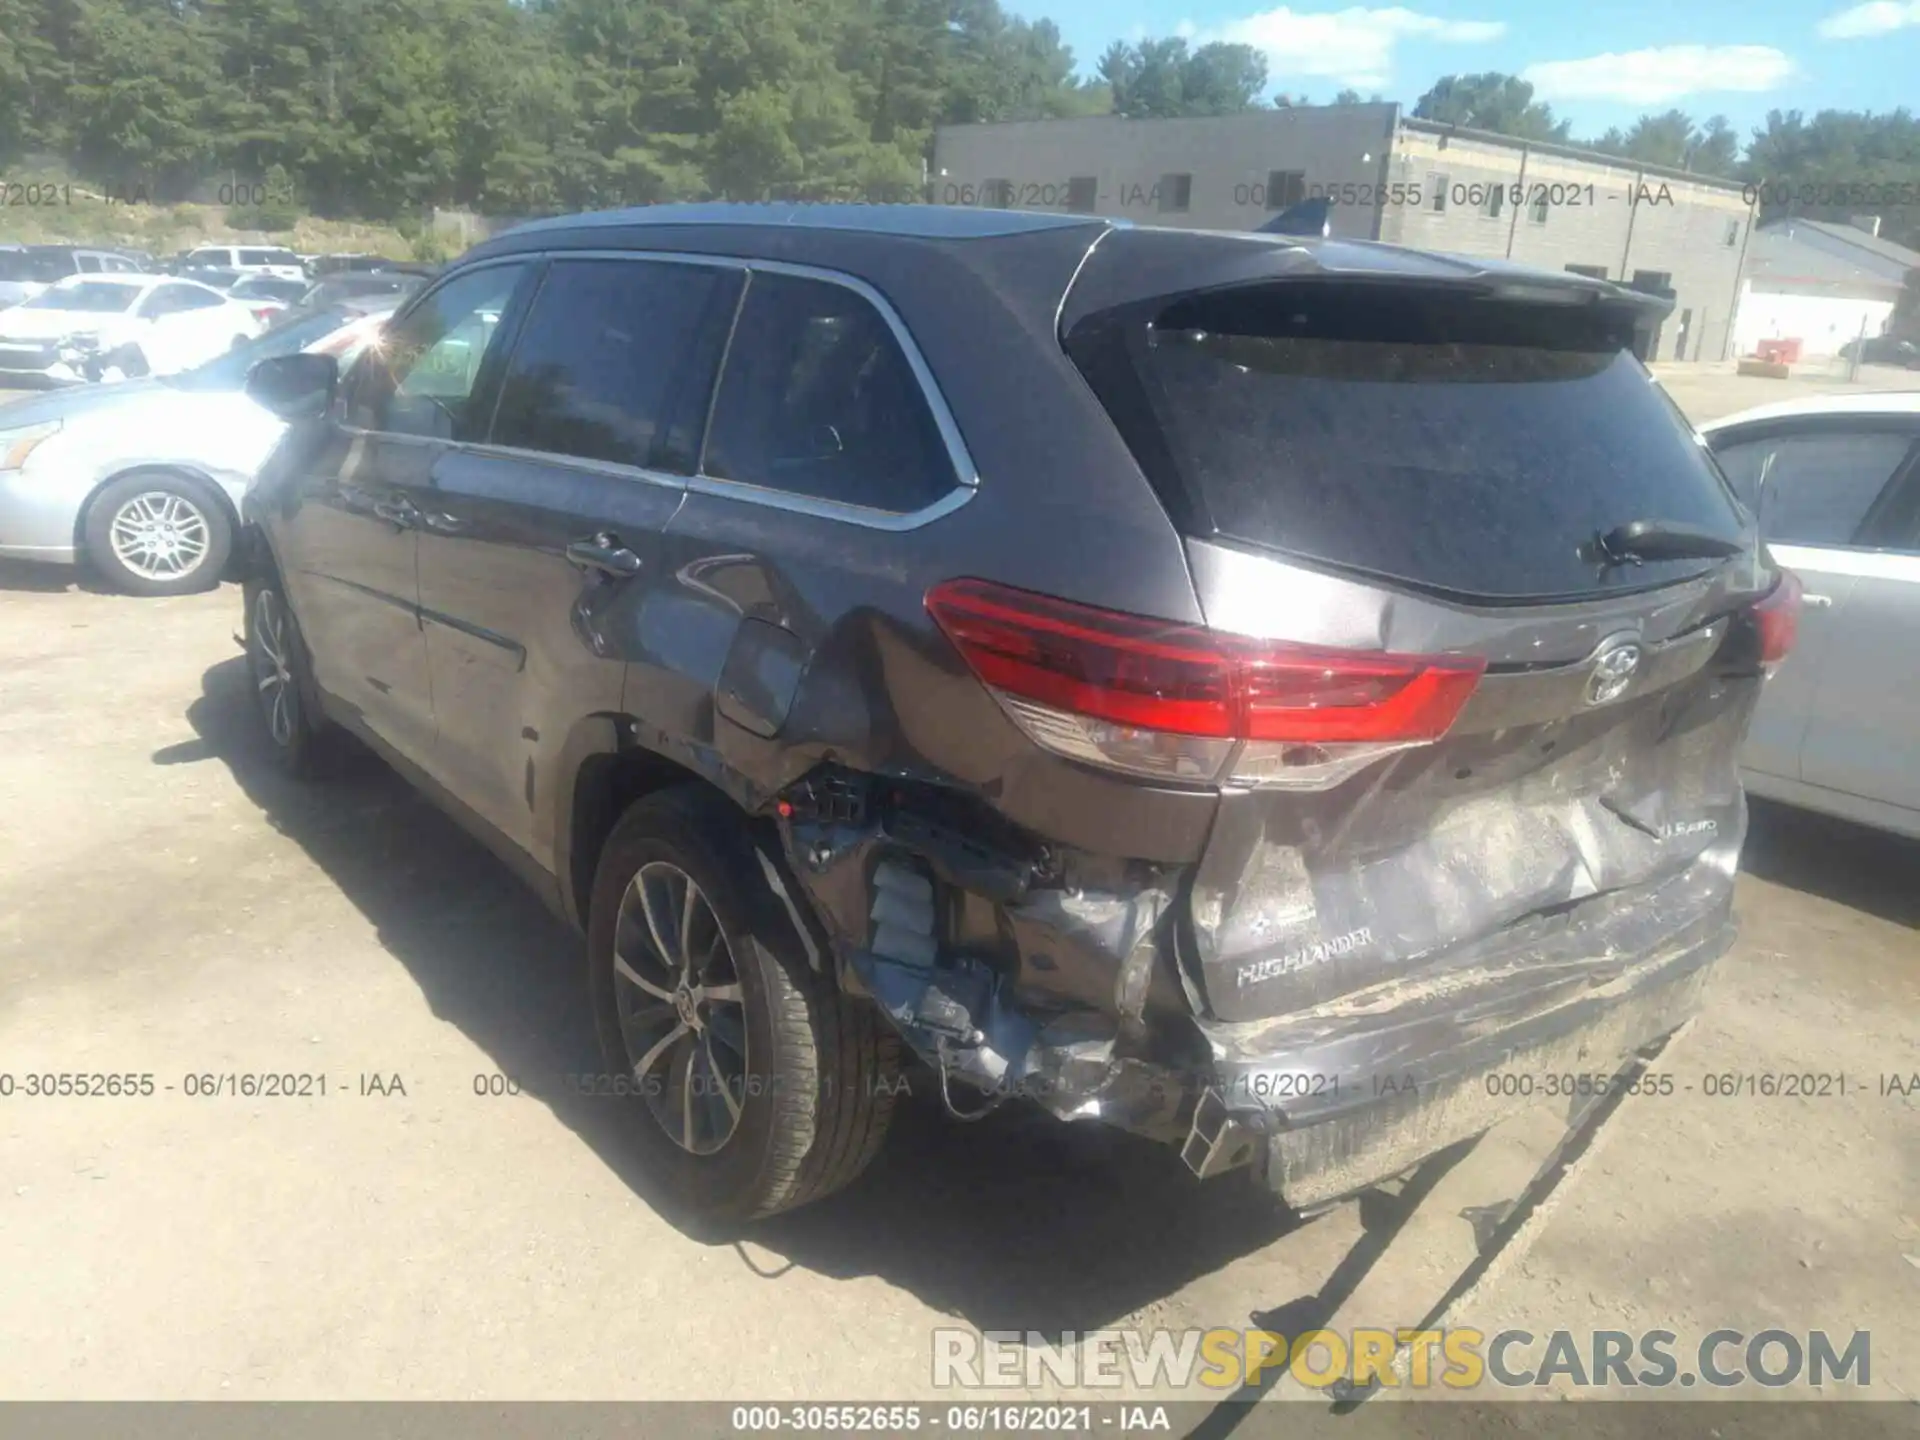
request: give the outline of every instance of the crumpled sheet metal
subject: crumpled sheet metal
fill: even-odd
[[[1192,894],[1194,958],[1211,1015],[1228,1022],[1298,1014],[1392,978],[1415,978],[1425,962],[1547,910],[1680,873],[1712,848],[1739,848],[1746,812],[1734,757],[1751,700],[1744,693],[1713,698],[1678,720],[1659,704],[1643,705],[1629,720],[1599,715],[1569,724],[1451,740],[1442,750],[1402,754],[1325,795],[1241,792],[1224,797],[1212,840],[1195,874]]]
[[[796,828],[789,839],[789,861],[826,920],[835,947],[922,1060],[953,1083],[996,1096],[1022,1094],[1065,1119],[1089,1116],[1171,1137],[1182,1093],[1167,1081],[1165,1068],[1122,1053],[1127,1037],[1138,1035],[1155,971],[1169,943],[1175,890],[1172,878],[1154,869],[1144,872],[1147,882],[1124,893],[1085,885],[1035,887],[998,910],[1001,928],[1020,960],[1021,985],[1009,970],[967,953],[943,953],[934,966],[876,951],[874,874],[888,857],[914,854],[877,823],[860,829]],[[1098,984],[1095,992],[1050,991],[1035,983],[1054,975]]]

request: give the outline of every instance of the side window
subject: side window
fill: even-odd
[[[1877,498],[1915,444],[1912,435],[1882,431],[1830,432],[1731,440],[1714,453],[1745,506],[1760,514],[1764,539],[1789,544],[1844,546],[1853,543]]]
[[[102,268],[99,257],[91,255],[78,255],[75,262],[80,273],[99,273]]]
[[[953,489],[957,479],[926,396],[888,324],[865,298],[844,286],[808,278],[755,271],[742,306],[712,416],[704,467],[713,476],[825,500],[896,512],[918,510]]]
[[[503,379],[491,440],[498,444],[633,465],[691,469],[691,455],[662,457],[659,447],[682,381],[710,389],[718,346],[709,346],[703,362],[695,364],[693,352],[720,277],[718,272],[690,265],[637,261],[555,261],[534,300]]]
[[[486,418],[468,415],[468,406],[484,360],[516,287],[527,271],[523,264],[488,266],[454,278],[386,330],[380,350],[369,352],[357,367],[346,411],[347,423],[361,428],[441,439],[472,439]]]

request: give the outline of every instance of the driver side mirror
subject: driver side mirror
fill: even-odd
[[[338,383],[338,361],[331,354],[297,353],[263,360],[251,368],[246,379],[245,392],[252,399],[283,420],[292,421],[318,418],[328,412]]]

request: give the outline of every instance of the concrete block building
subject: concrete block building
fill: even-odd
[[[1741,271],[1755,217],[1738,183],[1627,161],[1574,147],[1532,142],[1414,119],[1392,103],[1264,109],[1228,116],[1155,121],[1104,117],[941,127],[937,134],[928,198],[937,203],[1070,211],[1193,228],[1251,231],[1289,205],[1318,194],[1331,198],[1333,234],[1575,271],[1674,296],[1674,309],[1648,358],[1716,361],[1730,356]]]

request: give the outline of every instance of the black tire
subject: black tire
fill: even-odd
[[[110,482],[95,495],[88,507],[82,529],[85,557],[107,582],[125,593],[153,597],[196,593],[217,587],[226,568],[234,540],[226,504],[203,481],[166,471],[136,471]],[[163,525],[163,515],[173,534],[198,546],[198,557],[181,573],[166,574],[167,560],[157,553],[141,569],[129,564],[115,548],[116,523],[124,534],[139,527]]]
[[[250,699],[277,768],[294,779],[314,779],[325,771],[332,731],[320,712],[309,657],[296,619],[276,576],[270,573],[244,582],[244,623]]]
[[[599,859],[589,915],[588,939],[592,999],[606,1073],[595,1090],[625,1096],[646,1166],[669,1200],[706,1219],[731,1222],[764,1217],[825,1197],[855,1179],[877,1154],[891,1118],[900,1060],[899,1039],[870,1006],[850,1001],[827,976],[814,973],[792,919],[761,873],[742,816],[723,796],[690,784],[636,802],[618,822]],[[623,901],[643,868],[661,861],[693,880],[716,922],[743,1000],[745,1047],[739,1075],[725,1088],[740,1101],[733,1129],[713,1153],[697,1154],[671,1136],[652,1107],[661,1100],[672,1109],[672,1052],[638,1081],[623,1019],[621,991],[645,1006],[643,993],[615,975],[615,942],[644,951],[647,964],[672,965]],[[710,1043],[706,1073],[718,1077]]]

